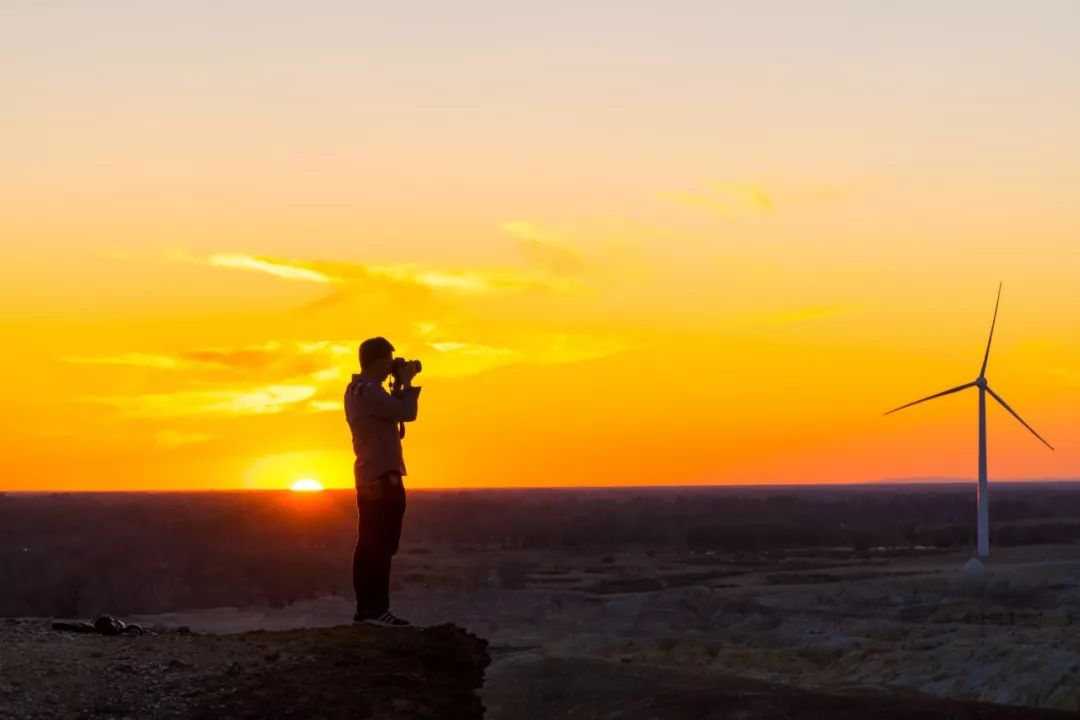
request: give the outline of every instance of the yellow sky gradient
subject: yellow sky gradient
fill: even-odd
[[[1050,453],[997,406],[989,408],[990,478],[1080,477],[1074,427],[1080,388],[1080,59],[1068,31],[1080,18],[1074,5],[1048,2],[1038,11],[988,6],[974,25],[959,9],[879,3],[705,5],[693,3],[506,6],[486,3],[389,9],[354,3],[103,3],[77,7],[15,2],[0,9],[0,95],[5,99],[0,147],[0,367],[5,414],[0,415],[0,490],[283,488],[304,477],[334,488],[351,485],[351,451],[340,400],[363,338],[385,334],[405,357],[423,359],[421,410],[405,441],[410,487],[856,482],[915,476],[973,477],[975,471],[976,393],[956,395],[884,418],[891,407],[975,378],[999,280],[1005,285],[988,375],[992,387],[1058,449]]]

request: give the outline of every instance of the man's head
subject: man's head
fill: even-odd
[[[362,342],[359,347],[359,357],[361,368],[361,372],[380,381],[384,381],[391,374],[394,348],[388,340],[380,336],[368,339]]]

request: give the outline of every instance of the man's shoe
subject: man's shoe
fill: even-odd
[[[379,626],[388,627],[399,627],[412,626],[409,622],[396,616],[388,610],[377,616],[364,618],[362,622]]]

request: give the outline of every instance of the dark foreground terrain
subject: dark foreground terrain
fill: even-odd
[[[0,717],[54,717],[57,706],[72,708],[68,717],[345,717],[467,717],[484,703],[488,720],[711,718],[1063,717],[1080,709],[1080,484],[997,484],[995,491],[991,561],[979,571],[966,569],[974,540],[975,495],[973,485],[412,492],[392,582],[393,610],[421,625],[465,627],[453,642],[412,629],[396,635],[345,626],[353,614],[349,569],[357,517],[351,492],[85,495],[0,495],[0,617],[68,619],[112,614],[148,627],[191,627],[197,636],[170,632],[125,639],[58,635],[37,619],[0,627]],[[491,643],[479,702],[473,695],[481,679],[472,657],[477,636]]]
[[[477,692],[489,661],[486,642],[451,625],[406,630],[347,626],[318,629],[214,635],[159,629],[142,636],[75,635],[54,631],[45,620],[5,621],[0,630],[0,718],[137,718],[178,720],[184,718],[304,718],[467,719],[485,717]],[[676,672],[656,665],[550,658],[529,666],[528,677],[502,684],[497,673],[485,696],[497,716],[526,720],[556,718],[647,720],[777,719],[894,720],[1068,718],[1072,713],[952,701],[892,691],[820,692],[724,674]],[[531,684],[531,692],[521,692],[521,681]]]
[[[489,659],[485,641],[449,624],[421,629],[384,629],[364,625],[276,632],[260,631],[226,635],[204,635],[170,629],[134,636],[75,635],[52,630],[48,621],[0,621],[0,718],[83,718],[134,718],[150,720],[292,718],[480,719],[485,714],[478,694]]]
[[[769,682],[713,673],[690,674],[647,665],[617,667],[609,663],[584,659],[558,660],[549,658],[531,668],[532,697],[541,697],[540,702],[522,702],[520,693],[487,691],[485,700],[498,717],[511,717],[520,720],[539,720],[543,718],[573,718],[577,720],[648,720],[659,718],[666,720],[936,720],[1003,720],[1075,718],[1079,715],[1070,712],[955,701],[885,690],[870,693],[863,689],[852,689],[850,694],[817,692]],[[580,697],[604,698],[582,706]]]

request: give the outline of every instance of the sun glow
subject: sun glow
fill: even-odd
[[[290,490],[297,492],[319,492],[324,489],[322,483],[310,478],[303,478],[298,480],[297,480],[290,486]]]

